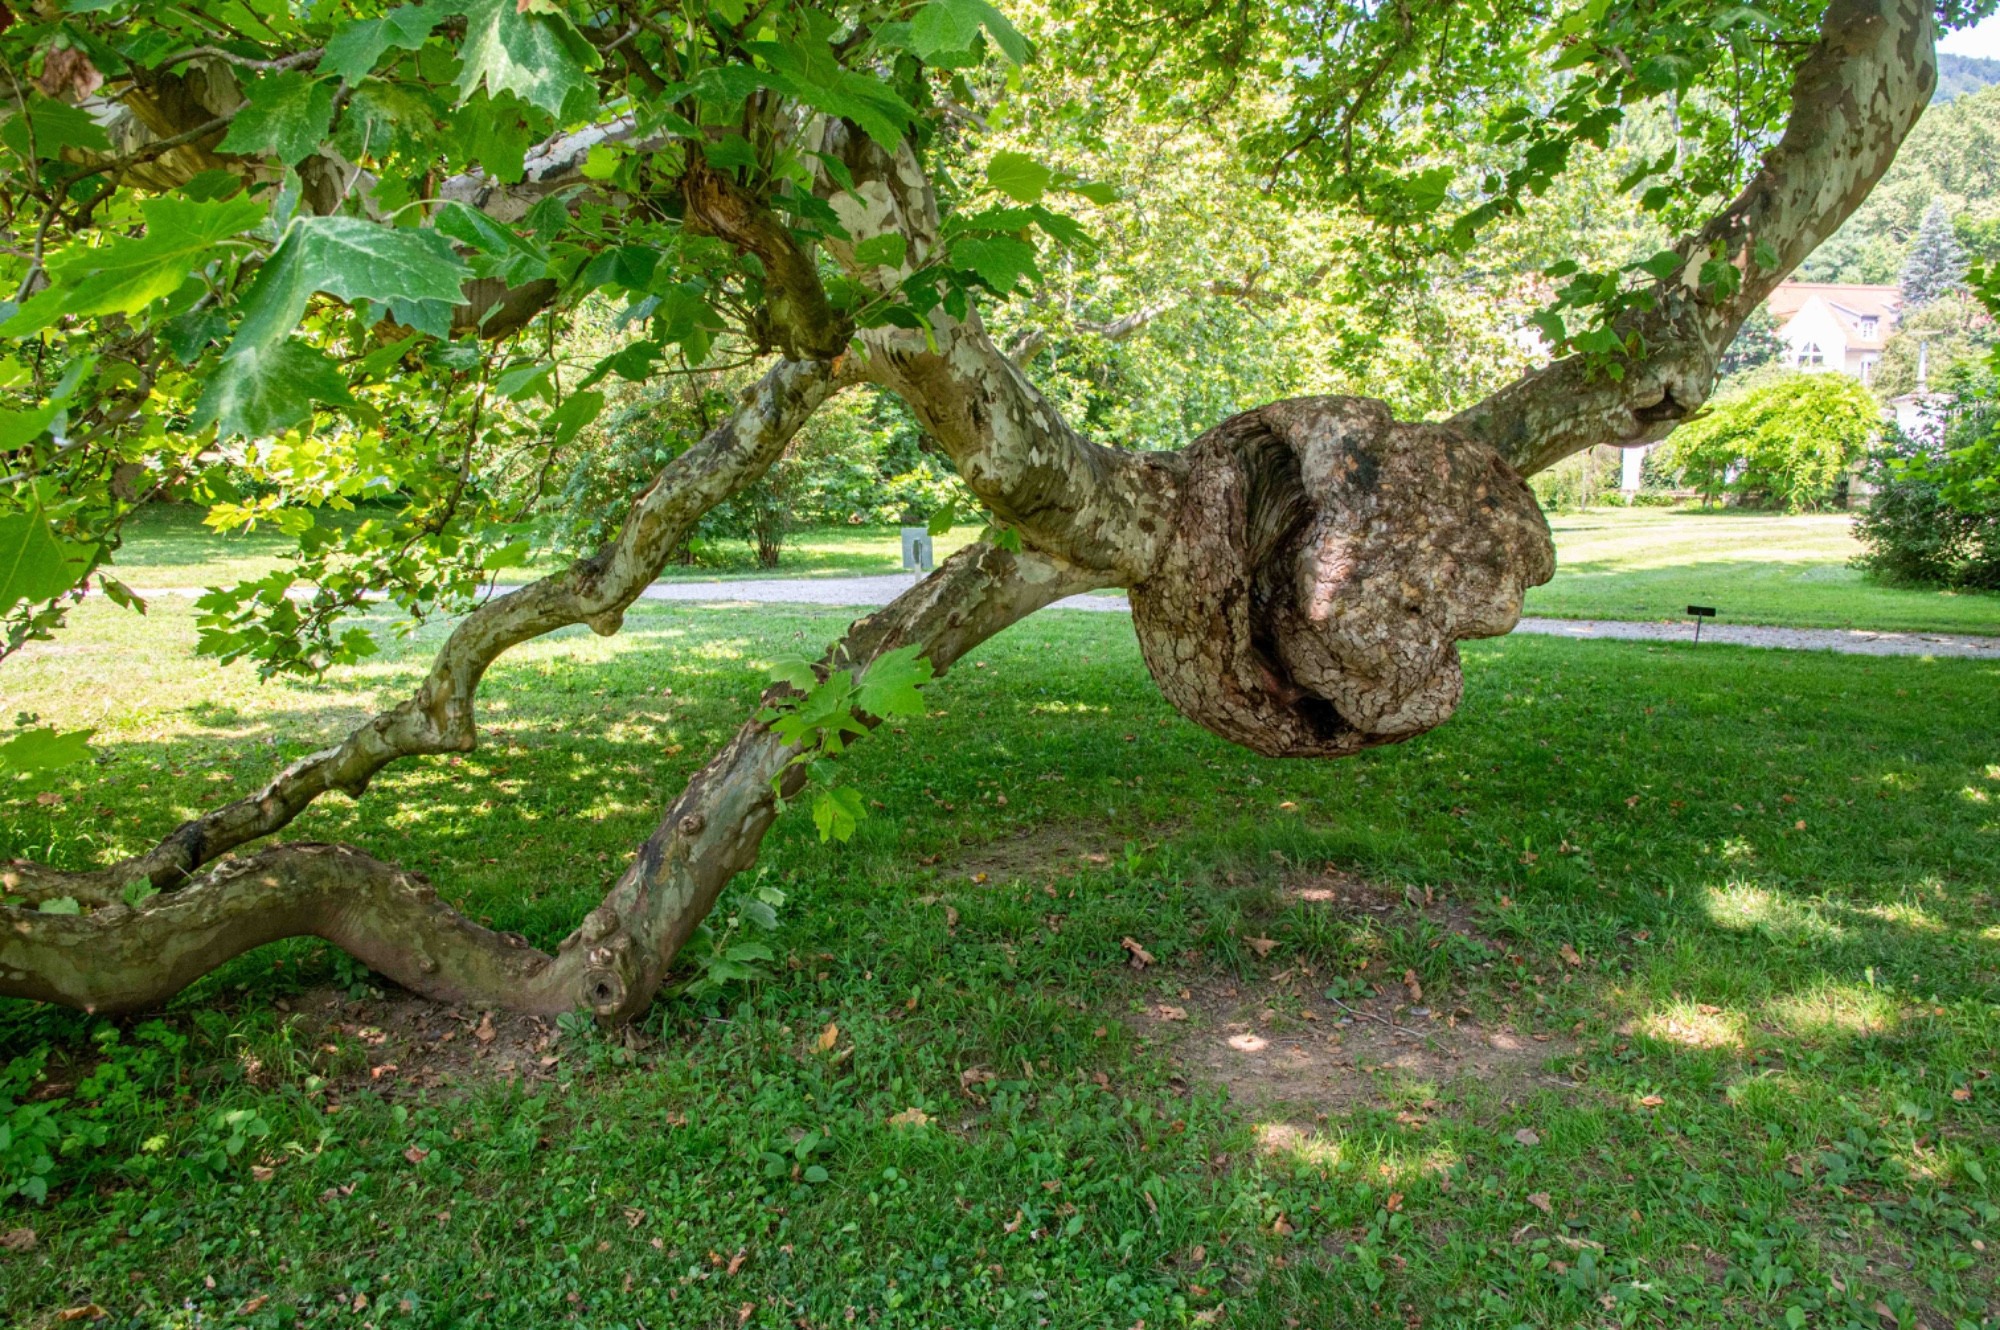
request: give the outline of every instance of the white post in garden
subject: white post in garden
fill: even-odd
[[[1636,494],[1641,487],[1643,459],[1652,446],[1648,445],[1624,448],[1622,452],[1620,490],[1628,496]]]

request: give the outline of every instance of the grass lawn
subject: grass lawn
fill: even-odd
[[[1790,626],[2000,634],[2000,594],[1935,592],[1879,585],[1847,565],[1858,551],[1848,514],[1781,516],[1686,510],[1607,509],[1551,517],[1559,553],[1557,579],[1529,593],[1527,613],[1554,617],[1647,620],[1681,618],[1687,603],[1714,604],[1725,622]],[[135,587],[192,586],[261,575],[279,566],[283,540],[268,530],[220,538],[200,525],[200,509],[181,506],[151,508],[135,517],[118,557],[118,574]],[[664,580],[860,575],[901,572],[900,541],[894,528],[838,527],[802,530],[788,543],[777,570],[759,569],[747,544],[725,541],[702,566],[667,569]],[[977,535],[978,527],[962,524],[935,542],[940,560]],[[551,572],[553,565],[538,565],[529,572]]]
[[[1848,564],[1863,548],[1852,536],[1852,515],[1842,513],[1783,516],[1722,510],[1606,509],[1550,516],[1559,554],[1556,579],[1528,595],[1526,613],[1553,617],[1636,620],[1684,618],[1689,602],[1717,607],[1721,622],[1807,627],[2000,634],[2000,593],[1930,591],[1884,586]]]
[[[1461,714],[1422,739],[1339,763],[1271,762],[1230,747],[1175,717],[1149,685],[1122,617],[1049,612],[1000,636],[931,690],[932,715],[862,743],[846,770],[875,805],[850,846],[820,846],[803,806],[781,819],[753,879],[785,891],[769,978],[704,999],[667,998],[630,1038],[412,1004],[303,941],[237,960],[154,1021],[119,1021],[0,1003],[0,1056],[45,1062],[61,1140],[49,1203],[0,1202],[0,1275],[11,1323],[35,1327],[94,1302],[115,1326],[1061,1327],[1470,1325],[1988,1327],[2000,1311],[2000,764],[1995,663],[1517,638],[1470,645]],[[833,638],[842,614],[637,606],[616,639],[571,632],[518,649],[489,675],[480,750],[392,768],[358,804],[330,796],[289,834],[359,843],[425,872],[461,907],[550,946],[596,899],[673,790],[749,707],[767,662]],[[143,621],[92,601],[58,643],[25,650],[0,676],[8,709],[98,728],[99,763],[0,798],[0,851],[80,864],[131,849],[404,694],[437,630],[314,686],[257,686],[250,671],[193,661],[187,606],[164,601]]]

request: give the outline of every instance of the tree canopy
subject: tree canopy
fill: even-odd
[[[1524,476],[1589,446],[1654,441],[1700,407],[1743,320],[1869,194],[1935,90],[1934,34],[1993,6],[1853,0],[1748,7],[1705,0],[1218,8],[1175,0],[996,7],[985,0],[705,7],[480,0],[301,11],[243,0],[194,9],[147,0],[87,0],[6,23],[5,322],[9,644],[48,634],[89,578],[114,597],[117,526],[139,504],[170,496],[208,503],[217,526],[275,522],[299,542],[293,570],[205,597],[203,651],[308,675],[374,649],[352,612],[383,598],[411,617],[464,613],[418,695],[129,861],[82,870],[17,865],[0,991],[108,1008],[156,1000],[227,956],[275,936],[314,931],[420,991],[624,1017],[650,1001],[678,950],[785,803],[809,788],[821,832],[838,837],[866,810],[834,759],[971,645],[1066,593],[1125,586],[1148,665],[1173,705],[1219,734],[1268,754],[1337,757],[1441,724],[1459,700],[1458,639],[1506,632],[1554,556]],[[418,879],[344,847],[281,846],[206,869],[229,850],[272,835],[329,790],[359,797],[386,763],[474,746],[479,677],[511,645],[578,621],[607,634],[696,522],[763,476],[827,401],[865,382],[900,399],[984,510],[988,536],[816,660],[787,664],[761,709],[672,805],[625,877],[554,955],[470,926]],[[1035,356],[1099,361],[1196,291],[1230,298],[1273,337],[1318,338],[1326,366],[1359,366],[1402,335],[1412,290],[1485,264],[1522,287],[1550,362],[1501,387],[1439,370],[1385,398],[1293,397],[1220,420],[1164,420],[1072,376],[1061,395],[1036,388]],[[724,368],[749,382],[697,440],[630,484],[623,519],[598,550],[517,591],[486,595],[547,530],[555,481],[595,440],[610,388]],[[1616,138],[1631,166],[1602,199],[1626,228],[1623,253],[1579,256],[1525,223]],[[1175,124],[1212,123],[1213,164],[1161,191],[1172,217],[1121,217],[1106,148],[1173,150]],[[1157,297],[1120,280],[1135,247],[1171,248],[1187,275]],[[1233,363],[1200,367],[1218,402],[1293,389]],[[1308,290],[1342,313],[1297,330],[1283,312]],[[352,526],[317,519],[370,498],[392,499]]]

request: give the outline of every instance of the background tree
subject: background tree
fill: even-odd
[[[1748,504],[1792,510],[1817,507],[1831,502],[1880,433],[1880,407],[1874,396],[1855,380],[1839,373],[1780,371],[1759,376],[1718,397],[1700,416],[1682,427],[1663,445],[1662,464],[1680,470],[1685,483],[1701,491],[1708,500],[1729,492]]]
[[[1942,200],[1934,199],[1928,207],[1900,276],[1899,283],[1905,310],[1919,308],[1963,289],[1968,260],[1954,233]]]
[[[1896,284],[1926,212],[1934,201],[1943,200],[1959,239],[1975,257],[2000,258],[1995,225],[2000,223],[2000,88],[1986,87],[1931,107],[1924,114],[1882,180],[1842,227],[1815,251],[1800,269],[1801,280]]]
[[[182,493],[212,502],[219,521],[283,521],[300,542],[293,571],[206,597],[204,651],[306,673],[372,649],[350,614],[379,595],[413,618],[466,609],[415,696],[127,861],[83,867],[14,864],[0,991],[106,1010],[154,1003],[228,957],[273,938],[312,932],[422,994],[621,1020],[640,1010],[789,799],[808,797],[823,836],[844,838],[867,807],[836,762],[876,721],[921,707],[920,686],[976,643],[1067,593],[1127,587],[1142,653],[1167,699],[1211,731],[1268,755],[1335,757],[1411,737],[1449,718],[1462,690],[1456,641],[1507,632],[1553,563],[1547,525],[1522,479],[1590,446],[1658,440],[1702,406],[1741,322],[1880,178],[1936,86],[1931,7],[1877,0],[1777,6],[1496,8],[1475,26],[1454,9],[1366,3],[1263,11],[1157,4],[1050,9],[1054,48],[1089,64],[1099,90],[1161,120],[1252,107],[1238,150],[1278,197],[1342,212],[1328,271],[1345,299],[1392,317],[1439,268],[1474,264],[1491,229],[1523,214],[1628,119],[1672,106],[1674,140],[1626,174],[1648,228],[1678,239],[1612,264],[1557,258],[1533,322],[1556,359],[1434,423],[1404,423],[1375,399],[1296,397],[1231,416],[1178,451],[1112,446],[1066,415],[988,335],[983,313],[1092,247],[1082,216],[1116,196],[1100,182],[987,137],[1012,117],[1031,42],[985,0],[680,11],[465,0],[382,12],[214,14],[141,1],[6,27],[0,48],[15,81],[6,218],[19,307],[0,328],[13,339],[14,514],[17,627],[47,633],[80,575],[104,564],[133,494]],[[864,382],[898,396],[989,514],[989,534],[814,660],[786,662],[759,710],[686,786],[601,904],[550,952],[464,920],[423,880],[347,847],[282,845],[235,857],[331,790],[358,797],[389,762],[473,747],[478,680],[508,647],[575,622],[616,633],[626,608],[708,512],[762,478],[827,400]],[[532,520],[607,399],[607,383],[717,366],[759,373],[725,417],[647,480],[602,548],[515,592],[476,600],[495,574],[529,556]],[[608,301],[621,346],[583,358],[571,329]],[[403,502],[378,520],[331,527],[317,513],[390,493]],[[1991,7],[1945,5],[1949,23]]]
[[[1777,321],[1766,306],[1760,305],[1745,321],[1719,362],[1718,372],[1725,381],[1776,362],[1785,353],[1786,345],[1778,335]]]

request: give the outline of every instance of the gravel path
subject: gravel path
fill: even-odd
[[[1710,624],[1703,626],[1703,642],[1787,649],[1826,650],[1850,654],[1961,656],[2000,660],[2000,637],[1789,628]],[[854,577],[655,583],[644,594],[647,599],[703,603],[772,602],[851,606],[884,605],[913,584],[904,574]],[[1692,622],[1571,620],[1528,617],[1521,620],[1516,632],[1578,638],[1693,642]],[[1121,612],[1129,607],[1123,595],[1094,594],[1068,597],[1050,608]]]
[[[1859,630],[1803,629],[1709,623],[1700,634],[1705,643],[1885,656],[1957,656],[2000,661],[2000,637]],[[913,585],[913,577],[894,574],[872,576],[664,582],[652,584],[642,595],[649,600],[705,604],[776,603],[863,607],[884,605]],[[1692,622],[1576,620],[1527,617],[1521,620],[1516,632],[1565,637],[1675,642],[1693,642]],[[1064,598],[1050,608],[1105,612],[1125,612],[1129,606],[1123,594],[1088,594]],[[202,591],[191,587],[142,590],[140,596],[200,596]]]

